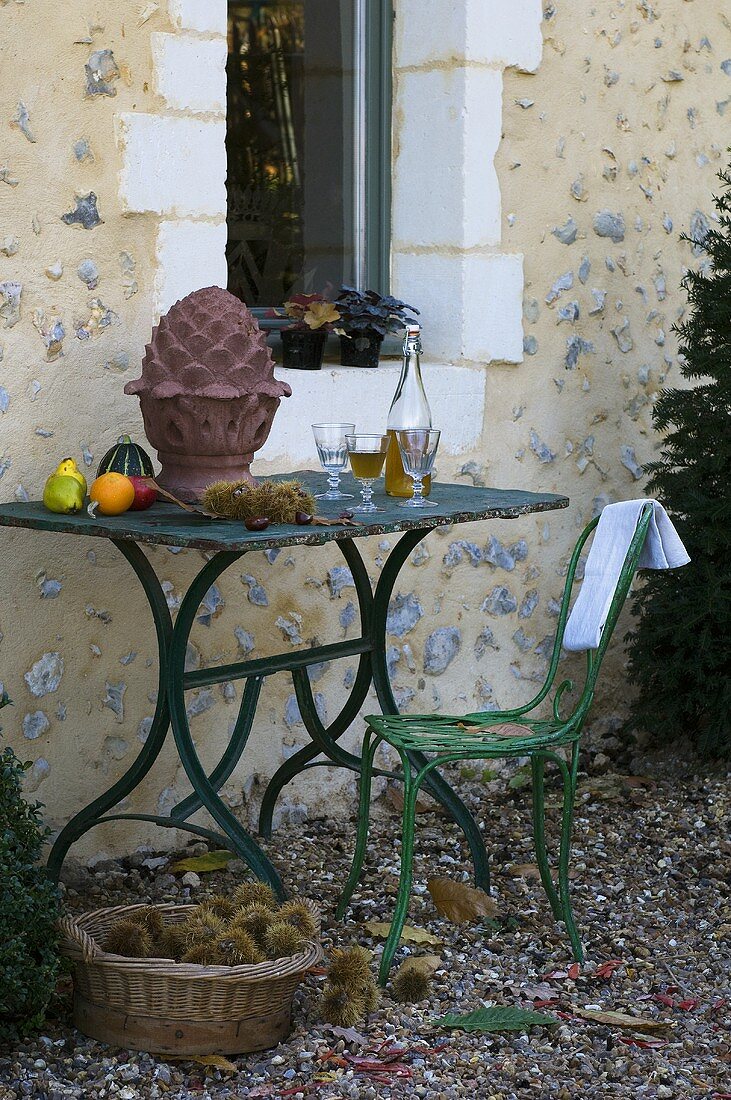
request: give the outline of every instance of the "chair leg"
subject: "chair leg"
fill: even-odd
[[[532,811],[534,844],[536,859],[542,884],[549,901],[555,919],[562,919],[563,914],[559,897],[554,884],[549,866],[545,838],[545,815],[544,782],[545,760],[541,754],[536,754],[531,757],[533,806]]]
[[[573,817],[573,808],[576,786],[576,779],[578,768],[578,743],[573,743],[570,769],[564,764],[561,769],[564,783],[563,811],[559,863],[559,892],[562,915],[572,947],[575,960],[583,963],[584,954],[573,915],[569,891],[569,868],[570,846]]]
[[[361,768],[359,784],[359,801],[356,845],[350,872],[336,909],[336,918],[341,919],[356,887],[361,877],[367,845],[370,816],[370,803],[373,767],[375,753],[382,739],[373,735],[369,726],[364,736],[361,757]]]
[[[400,876],[396,907],[391,923],[389,935],[384,946],[379,968],[378,980],[380,985],[385,987],[393,957],[399,945],[408,910],[412,884],[413,871],[412,864],[413,859],[416,804],[424,772],[420,772],[416,778],[412,777],[408,757],[403,752],[404,781],[401,847],[400,862]]]

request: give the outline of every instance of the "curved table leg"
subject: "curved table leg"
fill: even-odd
[[[242,697],[236,721],[227,747],[209,778],[217,792],[232,773],[246,746],[251,731],[264,677],[252,677],[247,680]],[[183,822],[202,807],[202,802],[198,794],[194,792],[179,803],[171,812],[171,818]]]
[[[251,869],[258,878],[268,882],[280,898],[284,896],[284,890],[279,876],[272,863],[237,819],[218,797],[215,783],[206,773],[197,755],[191,734],[185,706],[185,657],[187,644],[198,607],[209,588],[225,569],[241,557],[241,552],[218,552],[202,569],[189,586],[180,607],[172,636],[169,667],[169,693],[170,715],[178,754],[198,800],[207,809],[227,838],[227,844]]]
[[[359,759],[337,747],[335,742],[355,719],[368,693],[373,674],[370,652],[360,656],[357,674],[347,702],[335,720],[325,730],[317,715],[305,671],[306,688],[302,678],[293,673],[294,686],[304,723],[312,739],[312,744],[304,746],[280,767],[268,783],[260,808],[259,834],[267,839],[271,836],[273,813],[276,802],[283,788],[305,768],[335,763],[360,771]],[[337,545],[350,568],[354,581],[359,608],[362,635],[367,638],[372,627],[373,613],[373,595],[366,567],[353,539],[337,540]],[[319,754],[325,754],[326,760],[310,764]]]
[[[138,544],[128,541],[112,540],[117,549],[124,555],[140,581],[152,612],[157,638],[159,662],[157,703],[151,727],[145,744],[132,765],[112,787],[75,815],[62,830],[53,844],[47,863],[47,869],[53,879],[57,881],[62,864],[71,845],[90,829],[100,822],[104,815],[132,792],[151,769],[163,745],[170,723],[166,689],[166,678],[170,640],[172,635],[172,621],[163,590],[153,568]]]
[[[397,714],[398,710],[391,687],[386,662],[386,623],[390,598],[401,568],[409,554],[428,532],[423,530],[412,530],[405,533],[391,552],[380,576],[374,596],[373,647],[373,679],[383,714]],[[489,893],[490,888],[489,864],[482,835],[476,822],[463,802],[437,770],[431,770],[426,773],[423,786],[431,793],[463,831],[469,847],[473,863],[475,884]],[[423,768],[429,762],[422,753],[411,753],[411,758],[417,768]]]

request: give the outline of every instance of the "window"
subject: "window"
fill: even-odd
[[[388,290],[390,227],[391,0],[228,0],[228,108],[227,131],[228,247],[229,289],[261,314],[283,303],[290,294],[337,291],[342,282]]]

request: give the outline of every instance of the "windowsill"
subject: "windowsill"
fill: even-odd
[[[370,369],[375,368],[363,368],[345,367],[340,364],[340,346],[339,337],[334,334],[329,334],[326,341],[323,357],[323,366],[332,367],[343,371]],[[388,336],[384,339],[381,349],[381,360],[388,362],[401,359],[403,339],[399,336]],[[267,342],[279,367],[282,362],[282,345],[278,330],[268,330],[267,335]],[[304,373],[298,370],[294,373]]]
[[[385,432],[388,412],[399,379],[401,366],[400,357],[384,358],[377,369],[341,366],[336,356],[335,360],[325,362],[321,370],[303,370],[275,366],[276,377],[291,386],[292,396],[282,400],[269,437],[257,458],[284,470],[299,465],[312,466],[317,462],[310,425],[317,422],[354,423],[358,432]],[[433,424],[442,431],[441,451],[448,454],[463,454],[477,446],[482,434],[486,387],[486,372],[467,365],[432,362],[424,365],[424,382],[432,413]]]

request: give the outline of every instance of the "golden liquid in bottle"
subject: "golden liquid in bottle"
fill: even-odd
[[[413,481],[404,470],[395,430],[389,429],[387,433],[389,437],[389,443],[386,460],[385,488],[388,495],[406,498],[413,497]],[[423,495],[428,497],[431,487],[431,475],[427,475],[423,482]]]
[[[380,477],[383,466],[384,458],[383,452],[350,452],[349,456],[351,467],[354,477],[366,480]]]

